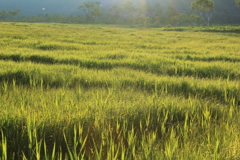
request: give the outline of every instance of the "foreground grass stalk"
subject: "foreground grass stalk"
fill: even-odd
[[[1,142],[1,147],[2,151],[0,152],[2,152],[1,159],[3,160],[7,160],[8,159],[7,146],[7,141],[5,136],[2,130],[1,133],[1,137],[2,141]]]
[[[179,144],[177,136],[174,130],[172,128],[171,130],[169,140],[169,141],[170,142],[166,143],[165,148],[165,155],[166,159],[171,160],[175,159],[176,153],[177,147],[178,149],[178,142]]]

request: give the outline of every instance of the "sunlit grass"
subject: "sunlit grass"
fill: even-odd
[[[240,135],[239,127],[240,82],[239,84],[240,72],[239,36],[235,27],[230,28],[219,27],[204,29],[206,28],[160,29],[139,29],[114,26],[92,25],[44,24],[16,23],[1,23],[0,40],[0,110],[0,128],[1,132],[0,145],[0,159],[94,159],[122,160],[129,159],[202,159],[239,159]]]

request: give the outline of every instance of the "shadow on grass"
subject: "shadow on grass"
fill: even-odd
[[[190,76],[200,78],[216,78],[220,77],[223,78],[227,78],[231,80],[238,80],[240,77],[239,73],[231,70],[216,66],[197,67],[189,68],[181,67],[177,67],[172,65],[168,67],[163,67],[159,64],[144,64],[137,62],[132,62],[128,63],[122,62],[115,62],[117,63],[107,60],[103,61],[95,60],[68,58],[64,59],[56,59],[52,57],[45,55],[39,55],[23,56],[18,54],[8,55],[2,55],[4,54],[0,55],[0,60],[9,60],[17,62],[25,62],[29,61],[34,63],[47,64],[53,65],[54,64],[60,64],[78,66],[84,68],[90,69],[105,70],[110,70],[114,68],[120,68],[118,67],[127,68],[133,70],[140,70],[144,72],[149,72],[153,74],[161,75],[176,76]],[[195,58],[189,56],[184,59],[189,60],[199,60],[197,59],[193,59]],[[113,59],[119,57],[111,56],[113,57],[107,57]],[[212,61],[215,59],[210,59],[206,61]],[[233,59],[226,59],[228,61]]]
[[[211,27],[173,27],[165,28],[162,30],[167,31],[187,31],[204,32],[210,32],[227,33],[240,33],[240,27],[236,26],[215,26]]]

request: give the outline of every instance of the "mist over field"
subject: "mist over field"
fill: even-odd
[[[41,14],[42,12],[42,7],[46,8],[46,12],[50,13],[51,14],[57,13],[62,14],[79,14],[80,11],[78,10],[77,6],[81,5],[84,2],[81,0],[44,0],[40,1],[28,0],[4,0],[0,2],[0,9],[17,9],[17,8],[22,10],[22,14],[30,15],[31,14]],[[110,1],[106,0],[98,0],[102,3],[102,7],[104,8],[108,7],[113,4],[117,4],[126,2],[128,0],[119,1],[121,0],[114,0]],[[173,2],[174,3],[176,3],[176,0],[174,1],[158,0],[148,0],[147,3],[154,3],[157,2],[162,4],[163,5],[169,4]],[[138,5],[142,3],[146,3],[144,0],[140,0],[136,1],[137,0],[129,0],[132,2],[136,5]],[[190,1],[188,0],[183,0],[186,1]]]
[[[39,15],[43,14],[42,8],[46,8],[46,13],[54,14],[58,13],[64,15],[71,15],[69,14],[77,15],[81,13],[81,12],[77,7],[82,4],[83,4],[83,0],[43,0],[39,1],[33,0],[1,0],[0,3],[0,10],[3,9],[12,10],[16,9],[20,9],[22,10],[21,15]],[[135,6],[137,6],[148,3],[151,4],[159,3],[163,6],[171,6],[177,9],[178,11],[183,13],[189,11],[189,10],[192,0],[121,0],[123,1],[117,0],[97,0],[102,3],[102,7],[103,9],[108,10],[109,7],[114,4],[121,4],[128,1],[132,2]],[[235,1],[233,0],[217,0],[219,1],[215,1],[216,6],[215,11],[218,13],[230,15],[229,14],[235,15],[240,13],[240,8],[235,5]]]

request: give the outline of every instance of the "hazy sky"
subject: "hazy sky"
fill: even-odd
[[[0,10],[2,9],[11,10],[20,9],[22,10],[21,15],[40,15],[46,13],[54,14],[58,13],[64,15],[69,15],[71,14],[76,15],[81,13],[81,12],[78,8],[79,5],[83,4],[83,0],[0,0]],[[102,7],[106,7],[112,4],[117,4],[122,3],[125,1],[130,1],[134,3],[134,4],[138,4],[151,3],[151,2],[155,3],[157,2],[164,6],[166,5],[170,5],[176,8],[181,12],[186,12],[184,11],[189,10],[192,0],[93,0],[102,2]],[[239,11],[240,9],[236,7],[235,2],[235,0],[219,0],[214,2],[216,2],[216,10],[217,8],[221,10],[221,12],[233,12],[233,10]],[[229,5],[225,4],[230,4],[231,9],[229,9]],[[44,11],[41,9],[43,8],[47,9]]]
[[[0,0],[0,9],[9,9],[11,10],[20,9],[22,10],[22,14],[41,14],[42,10],[42,8],[46,8],[46,11],[44,12],[52,13],[56,13],[69,14],[73,13],[77,11],[77,6],[81,4],[81,1],[77,0]]]
[[[39,14],[48,13],[53,14],[58,13],[67,15],[72,14],[76,14],[80,12],[77,8],[79,5],[83,4],[82,0],[0,0],[0,9],[5,9],[10,10],[21,9],[23,15],[25,14],[30,15],[28,14],[33,14],[37,15]],[[103,6],[107,6],[113,3],[122,3],[125,1],[132,1],[132,2],[137,4],[149,2],[158,2],[164,5],[166,3],[172,3],[170,2],[175,0],[97,0],[101,2],[102,2]],[[42,8],[46,8],[46,9],[43,13]],[[180,1],[190,1],[188,0],[177,0]]]

